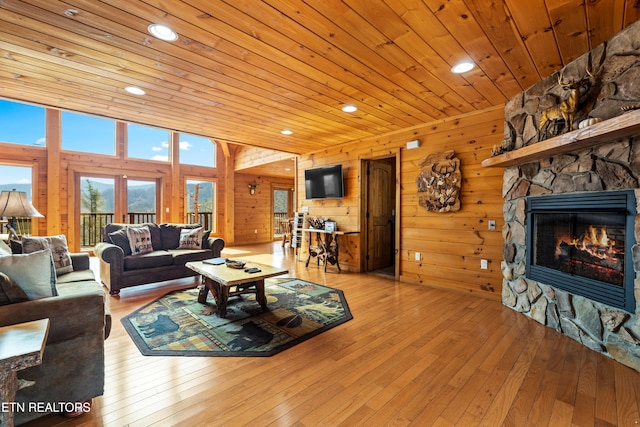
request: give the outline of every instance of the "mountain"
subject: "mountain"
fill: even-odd
[[[156,187],[154,183],[149,184],[135,185],[128,187],[128,203],[130,212],[155,212]],[[88,189],[90,184],[99,193],[99,212],[114,212],[114,184],[107,182],[89,179],[82,179],[80,185],[81,194],[83,199],[89,197]],[[202,211],[207,211],[211,209],[212,191],[213,185],[200,185],[199,194],[198,194]],[[27,197],[31,200],[32,196],[31,190],[32,184],[15,184],[0,184],[0,191],[8,191],[12,190],[23,191],[27,193]],[[192,211],[192,199],[195,189],[195,184],[187,183],[187,197],[188,211]],[[86,208],[82,207],[82,212],[87,212]]]
[[[149,184],[133,185],[128,187],[128,210],[131,212],[155,212],[156,187],[154,183]],[[81,193],[83,198],[89,197],[89,182],[93,188],[98,191],[100,203],[100,212],[114,212],[114,184],[101,181],[86,179],[81,180]],[[200,186],[198,197],[200,201],[201,211],[210,211],[213,196],[212,192],[213,186],[204,184]],[[192,211],[191,201],[195,190],[195,184],[187,183],[187,197],[188,211]],[[82,211],[86,213],[87,209],[83,207]]]
[[[0,184],[0,191],[9,191],[13,190],[26,192],[27,194],[27,199],[32,200],[31,184],[21,184],[15,183],[13,184]]]
[[[155,184],[149,184],[132,186],[128,188],[128,199],[129,211],[134,212],[155,212],[155,199],[156,193],[155,188]],[[99,212],[114,212],[114,184],[106,182],[87,179],[81,179],[81,194],[84,200],[89,197],[89,185],[98,192],[98,207]],[[81,211],[86,212],[87,208],[83,206]]]

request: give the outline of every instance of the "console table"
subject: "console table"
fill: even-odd
[[[309,228],[305,228],[300,230],[309,233],[308,257],[306,263],[306,267],[308,267],[311,257],[317,257],[318,265],[322,259],[324,266],[324,270],[326,273],[327,265],[328,263],[336,265],[339,271],[342,271],[339,262],[339,246],[338,239],[339,235],[356,234],[360,232],[356,231],[328,231],[320,229]],[[313,245],[313,239],[312,237],[315,233],[315,245]]]
[[[0,404],[7,404],[8,411],[0,411],[0,425],[10,427],[14,426],[14,413],[15,395],[18,389],[17,371],[41,364],[49,329],[49,319],[45,318],[40,320],[0,327],[0,385]]]

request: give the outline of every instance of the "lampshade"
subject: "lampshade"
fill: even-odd
[[[0,216],[13,217],[44,217],[32,205],[27,198],[26,192],[13,190],[14,191],[2,191],[0,194]]]

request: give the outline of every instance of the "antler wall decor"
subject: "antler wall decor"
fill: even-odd
[[[455,152],[453,150],[440,153],[434,153],[422,159],[419,165],[423,168],[422,171],[416,179],[416,183],[418,188],[419,205],[425,207],[428,211],[439,212],[451,212],[460,210],[461,206],[459,197],[461,186],[461,181],[460,160],[455,157]]]

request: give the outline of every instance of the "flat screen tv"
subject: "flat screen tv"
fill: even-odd
[[[309,199],[344,198],[344,186],[342,165],[329,166],[309,169],[305,170],[305,198]]]

